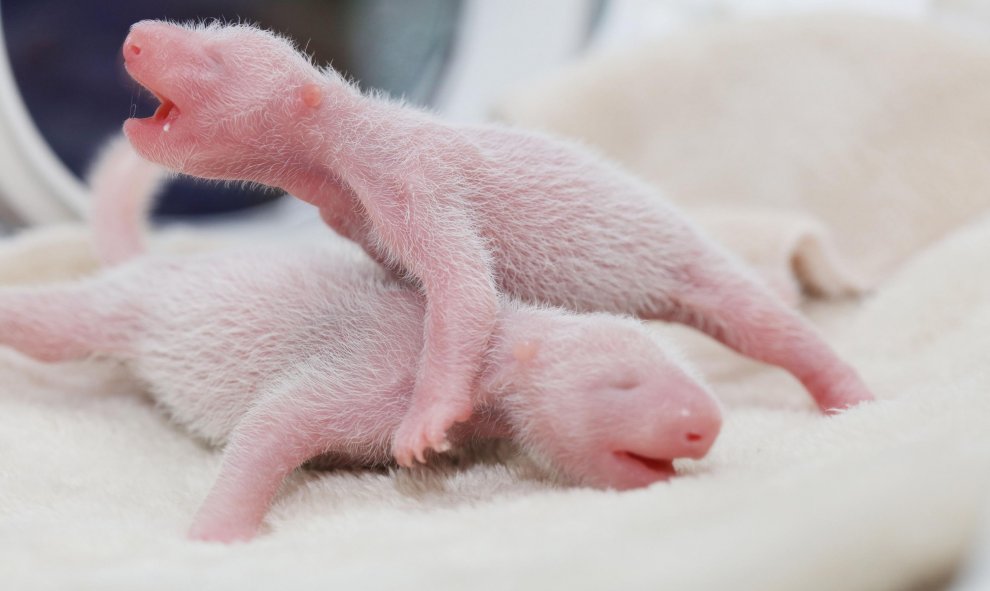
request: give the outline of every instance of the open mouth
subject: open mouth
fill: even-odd
[[[170,100],[166,98],[159,98],[160,104],[156,110],[152,117],[153,120],[161,122],[166,120],[171,116],[177,116],[179,112],[174,103]]]
[[[626,463],[634,463],[659,475],[667,477],[675,475],[675,472],[672,459],[652,458],[644,456],[627,451],[615,451],[615,456]]]
[[[168,97],[141,81],[133,72],[129,72],[134,80],[143,88],[149,92],[159,103],[153,114],[148,117],[132,117],[132,119],[146,123],[151,123],[163,126],[169,126],[181,113],[179,107]]]
[[[133,139],[135,133],[144,133],[151,137],[160,137],[161,132],[168,132],[181,113],[179,106],[160,88],[165,85],[165,90],[173,90],[167,79],[163,80],[154,62],[148,62],[146,53],[142,51],[149,48],[142,42],[142,35],[133,30],[125,40],[122,49],[125,70],[139,86],[150,93],[159,103],[152,115],[145,117],[131,117],[125,122],[124,132]]]
[[[180,111],[173,101],[157,92],[151,90],[152,94],[160,103],[152,116],[143,119],[162,124],[173,121],[180,115]]]

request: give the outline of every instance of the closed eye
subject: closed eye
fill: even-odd
[[[628,377],[624,377],[612,382],[611,387],[615,389],[622,390],[630,390],[635,388],[639,385],[639,381],[634,378],[630,376]]]

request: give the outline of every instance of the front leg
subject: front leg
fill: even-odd
[[[465,211],[424,189],[407,184],[387,202],[362,196],[365,209],[373,225],[381,248],[409,274],[419,282],[426,298],[423,349],[410,409],[396,432],[393,444],[393,454],[400,465],[410,467],[417,461],[424,462],[428,450],[443,452],[450,448],[445,434],[454,424],[470,419],[473,404],[472,393],[486,346],[495,325],[498,302],[488,251]]]
[[[415,461],[426,462],[426,451],[445,452],[451,448],[446,433],[455,423],[467,421],[471,416],[474,402],[472,394],[483,354],[494,326],[495,308],[494,288],[486,285],[472,286],[450,280],[439,282],[456,288],[444,289],[434,278],[424,283],[427,299],[427,308],[424,326],[424,346],[415,388],[410,408],[396,432],[392,452],[400,466],[411,467]]]

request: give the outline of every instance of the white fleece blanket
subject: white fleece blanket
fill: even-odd
[[[815,15],[707,28],[616,53],[602,54],[510,95],[495,110],[501,118],[580,139],[596,147],[665,190],[669,197],[692,211],[718,235],[769,272],[790,263],[806,288],[835,296],[878,283],[916,251],[987,208],[990,183],[990,44],[925,24],[838,14]]]
[[[744,218],[722,211],[721,239],[755,245],[740,251],[769,272],[827,293],[847,292],[816,287],[804,274],[869,281],[876,288],[859,300],[809,300],[804,306],[833,344],[860,369],[882,401],[830,418],[817,414],[796,382],[775,370],[746,362],[684,329],[665,327],[707,375],[727,407],[724,431],[707,459],[679,464],[683,477],[628,493],[573,489],[548,481],[506,447],[463,455],[435,468],[408,472],[303,472],[289,480],[267,520],[268,531],[252,543],[229,546],[187,542],[182,536],[218,469],[219,456],[171,424],[114,365],[94,362],[49,367],[0,349],[0,585],[5,589],[614,589],[855,590],[940,588],[971,550],[990,487],[990,273],[990,218],[977,215],[990,206],[986,193],[988,168],[986,101],[973,99],[968,114],[944,105],[965,92],[988,91],[967,72],[943,94],[919,79],[905,99],[958,121],[958,142],[927,116],[883,127],[895,135],[865,136],[875,119],[860,116],[832,126],[861,141],[825,145],[808,133],[792,138],[818,176],[788,173],[789,159],[718,181]],[[43,229],[0,244],[0,283],[47,281],[93,271],[84,228]],[[796,192],[787,214],[815,228],[828,254],[795,265],[777,248],[794,223],[775,224],[780,232],[742,232],[750,201],[774,216],[776,202],[759,199],[749,180],[775,185],[790,177],[794,187],[814,187],[813,178],[833,178],[832,192]],[[939,156],[877,171],[877,183],[889,187],[885,203],[899,213],[885,216],[875,197],[830,165],[845,156],[858,167],[860,153],[921,152],[920,141]],[[718,99],[730,105],[738,88],[698,86],[689,93],[685,78],[665,80],[698,107]],[[686,147],[678,160],[683,167],[711,172],[734,160]],[[911,27],[889,53],[892,65],[903,51],[939,36]],[[700,55],[722,35],[714,33],[684,43],[682,55]],[[837,121],[867,101],[880,101],[864,90],[832,112]],[[203,239],[183,235],[158,244],[161,249],[197,248]],[[780,117],[798,117],[800,110],[775,96],[772,84],[758,95],[779,101]],[[654,109],[678,109],[673,103],[640,110],[644,129],[662,119]],[[774,147],[739,135],[757,160]],[[702,80],[705,62],[699,58],[681,75]],[[848,68],[860,67],[862,56],[840,52]],[[670,145],[695,136],[687,123]],[[945,68],[917,68],[919,77],[941,74]],[[894,101],[873,114],[903,112]],[[803,43],[809,35],[792,34],[788,43]],[[839,66],[820,66],[838,80]],[[855,233],[864,228],[876,238],[871,242]],[[813,128],[816,119],[809,113],[800,122]],[[741,134],[732,117],[722,123]]]

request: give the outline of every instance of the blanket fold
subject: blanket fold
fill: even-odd
[[[774,283],[786,276],[809,292],[829,296],[877,285],[909,257],[989,207],[990,198],[990,44],[925,24],[881,18],[835,14],[815,15],[710,27],[589,59],[508,95],[494,110],[502,120],[572,137],[598,148],[647,179],[683,208],[715,210],[718,217],[709,232],[730,246],[747,243],[741,254]],[[753,208],[781,214],[779,226],[752,223]]]

